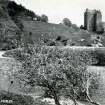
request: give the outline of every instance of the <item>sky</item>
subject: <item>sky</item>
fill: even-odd
[[[69,18],[70,20],[73,24],[77,24],[79,26],[84,24],[84,11],[85,13],[86,8],[91,9],[96,9],[101,10],[103,17],[103,21],[105,21],[105,0],[13,0],[15,1],[19,4],[21,4],[27,8],[34,11],[35,13],[39,15],[46,14],[48,16],[50,24],[51,23],[57,23],[57,24],[62,22],[63,18]]]

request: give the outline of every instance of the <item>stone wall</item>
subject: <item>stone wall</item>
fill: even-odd
[[[84,14],[84,25],[85,29],[89,30],[87,31],[96,32],[101,32],[103,28],[102,23],[102,15],[100,9],[99,11],[97,10],[92,10],[86,9],[85,13]]]

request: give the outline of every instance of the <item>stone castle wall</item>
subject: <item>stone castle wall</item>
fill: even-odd
[[[85,13],[84,14],[84,25],[85,29],[89,30],[87,31],[96,32],[101,32],[102,31],[104,27],[103,28],[102,17],[101,11],[96,10],[92,10],[86,9]]]

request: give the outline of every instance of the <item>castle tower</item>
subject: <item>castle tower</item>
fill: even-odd
[[[95,31],[97,32],[101,32],[102,30],[102,15],[100,11],[96,11],[95,16]]]
[[[88,31],[95,32],[103,30],[102,29],[101,25],[102,21],[102,17],[101,12],[96,10],[92,10],[86,9],[86,12],[84,14],[84,25],[85,29],[87,29]]]

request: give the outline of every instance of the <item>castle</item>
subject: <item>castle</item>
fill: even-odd
[[[84,14],[84,28],[89,31],[94,32],[100,33],[105,31],[105,24],[102,20],[102,15],[100,10],[92,10],[86,9],[85,13]]]

